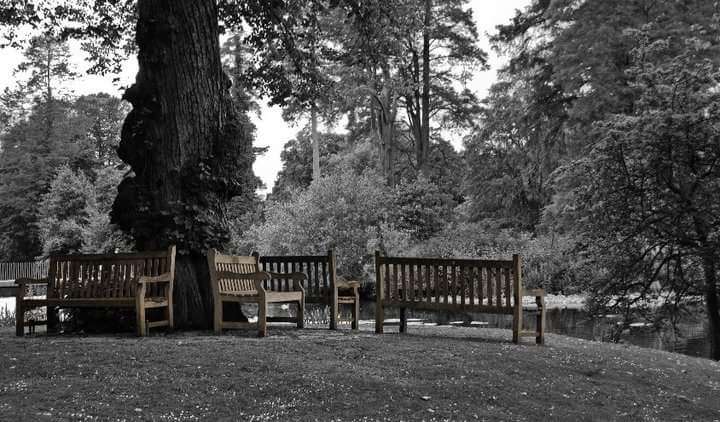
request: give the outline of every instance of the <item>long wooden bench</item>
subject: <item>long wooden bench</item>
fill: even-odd
[[[137,335],[144,336],[150,328],[166,326],[172,329],[174,325],[173,318],[173,291],[175,260],[175,247],[171,246],[168,250],[162,251],[125,254],[90,255],[58,255],[49,257],[48,277],[42,279],[22,278],[15,281],[18,286],[16,298],[16,335],[24,336],[24,327],[46,324],[50,331],[58,326],[58,312],[60,308],[134,308],[136,312],[137,326]],[[47,307],[47,321],[26,322],[24,317],[25,311],[41,307]],[[27,287],[33,284],[47,284],[46,298],[26,297]],[[162,309],[164,316],[163,320],[149,322],[145,320],[147,309]]]
[[[261,270],[275,272],[302,272],[308,277],[304,285],[306,303],[323,304],[328,305],[330,312],[329,327],[332,331],[337,328],[339,305],[350,305],[352,318],[351,327],[354,331],[358,329],[359,309],[360,304],[359,291],[360,283],[356,281],[349,281],[339,280],[336,273],[336,260],[334,251],[330,250],[326,255],[290,256],[259,256]]]
[[[223,314],[223,303],[258,303],[258,320],[256,324],[260,338],[267,335],[267,322],[295,322],[298,328],[304,328],[305,291],[302,284],[306,279],[305,274],[299,272],[281,273],[261,271],[258,260],[258,255],[244,256],[223,255],[211,249],[207,255],[214,305],[214,331],[218,333],[227,328],[248,328],[254,325],[247,322],[225,321]],[[297,316],[293,318],[267,316],[268,307],[270,303],[289,304],[295,304],[297,308]]]
[[[449,311],[500,314],[513,315],[513,342],[518,343],[521,337],[530,336],[535,337],[536,343],[543,344],[545,310],[543,289],[524,290],[522,283],[522,263],[520,255],[513,255],[513,260],[449,259],[444,259],[397,257],[385,257],[376,251],[375,256],[376,286],[376,333],[383,333],[384,308],[391,306],[400,308],[400,332],[407,332],[406,309],[437,311]],[[535,296],[537,308],[537,322],[535,331],[523,331],[522,326],[523,308],[521,299],[525,296]]]

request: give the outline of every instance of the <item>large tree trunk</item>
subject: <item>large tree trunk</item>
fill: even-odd
[[[119,157],[132,166],[132,173],[120,184],[111,215],[112,221],[133,236],[139,250],[161,249],[172,243],[178,246],[176,270],[175,311],[176,324],[181,327],[209,327],[212,320],[212,305],[207,266],[204,256],[208,248],[221,248],[228,238],[226,205],[231,197],[242,194],[244,189],[251,189],[252,148],[247,131],[239,119],[229,94],[230,82],[221,69],[217,8],[214,0],[138,0],[137,42],[139,70],[134,85],[127,90],[123,97],[134,105],[124,124],[118,151]]]
[[[720,360],[720,306],[718,296],[715,257],[714,251],[710,248],[704,253],[703,260],[703,264],[705,280],[705,292],[706,310],[708,315],[709,329],[711,348],[710,357],[715,360]]]

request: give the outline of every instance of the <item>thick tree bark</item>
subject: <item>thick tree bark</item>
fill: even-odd
[[[176,270],[175,313],[176,324],[181,327],[209,327],[212,320],[212,304],[205,254],[208,248],[220,248],[228,238],[226,205],[231,197],[242,194],[244,189],[253,189],[249,182],[253,157],[247,130],[240,121],[229,94],[230,82],[221,69],[217,8],[214,0],[138,0],[137,42],[139,70],[134,85],[127,90],[123,97],[134,105],[123,126],[118,155],[132,166],[132,172],[120,185],[111,215],[112,221],[133,236],[140,250],[161,249],[172,243],[178,246]]]
[[[710,358],[720,361],[720,306],[718,296],[715,257],[714,251],[710,248],[704,253],[703,260],[703,264],[705,280],[705,294],[706,310],[708,315],[709,329],[711,347]]]

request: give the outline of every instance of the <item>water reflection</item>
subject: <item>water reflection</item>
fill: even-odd
[[[707,325],[701,315],[685,317],[678,322],[676,331],[669,327],[658,328],[642,323],[635,323],[621,332],[619,342],[650,348],[665,350],[700,357],[708,357],[710,352],[710,343]],[[612,341],[620,317],[611,315],[599,319],[589,318],[585,311],[576,309],[554,309],[546,310],[546,332],[559,334],[596,341]],[[497,328],[512,329],[512,317],[508,315],[440,312],[408,311],[408,317],[420,319],[430,323],[464,325],[478,325]],[[374,319],[374,303],[363,303],[361,307],[361,319]],[[528,329],[535,327],[535,315],[525,312],[523,325]],[[385,318],[399,318],[399,310],[388,307],[385,311]]]

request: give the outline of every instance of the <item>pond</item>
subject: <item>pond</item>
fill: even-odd
[[[645,347],[680,353],[692,356],[703,357],[709,356],[710,344],[708,327],[702,315],[686,316],[678,322],[676,333],[670,326],[659,330],[642,322],[634,323],[621,333],[619,342]],[[551,308],[546,311],[546,332],[559,334],[596,341],[612,341],[612,335],[621,317],[612,315],[599,319],[590,318],[584,310],[571,308]],[[414,311],[408,310],[408,317],[431,323],[512,329],[512,317],[508,315]],[[374,320],[374,302],[368,302],[361,305],[361,320]],[[525,312],[523,325],[528,328],[535,326],[535,315]],[[399,310],[392,308],[385,308],[385,319],[399,318]]]

